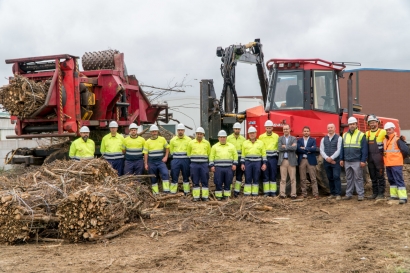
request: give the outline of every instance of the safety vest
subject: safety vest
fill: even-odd
[[[344,160],[347,161],[360,161],[361,157],[361,141],[364,135],[362,132],[357,129],[351,134],[349,130],[348,132],[344,133],[343,138],[343,152]]]
[[[208,162],[208,158],[210,154],[210,150],[211,150],[210,144],[206,139],[202,139],[201,143],[200,141],[199,143],[197,139],[193,139],[188,145],[187,154],[188,156],[191,160],[191,162],[202,163],[206,163]]]
[[[71,147],[70,145],[69,157],[76,160],[87,159],[92,159],[94,158],[95,148],[95,144],[93,140],[89,139],[88,139],[86,143],[81,137],[72,142]]]
[[[100,152],[102,153],[107,160],[111,160],[120,159],[124,157],[123,152],[123,144],[124,138],[121,134],[117,133],[114,137],[110,133],[103,137],[100,148]]]
[[[164,137],[160,136],[159,136],[155,139],[149,138],[145,143],[143,151],[144,154],[148,154],[148,161],[154,162],[155,161],[161,161],[165,155],[165,149],[169,148],[169,145]]]
[[[192,139],[189,137],[184,135],[182,138],[181,138],[177,136],[173,137],[170,142],[170,154],[176,159],[187,159],[188,157],[187,152],[188,146],[190,142]]]
[[[131,138],[133,137],[129,136],[124,139],[123,149],[125,149],[125,159],[129,161],[143,160],[143,150],[145,143],[145,139],[142,137],[138,136],[135,138]]]
[[[403,157],[399,148],[397,144],[398,139],[396,135],[396,133],[392,134],[394,135],[387,136],[390,138],[384,140],[384,162],[385,166],[402,166],[403,164]]]
[[[366,137],[368,141],[368,142],[370,145],[369,141],[375,140],[380,151],[384,150],[383,149],[383,142],[385,138],[386,134],[386,130],[382,129],[379,128],[378,130],[373,132],[374,131],[368,130],[370,131],[366,131]]]
[[[267,159],[265,146],[263,142],[259,140],[255,140],[255,143],[250,140],[246,140],[243,144],[242,151],[242,155],[241,162],[243,163],[246,161],[266,161]]]
[[[233,144],[235,147],[238,154],[238,157],[240,157],[242,152],[242,146],[244,142],[246,139],[241,135],[240,135],[236,138],[235,134],[233,133],[227,137],[227,142]]]
[[[238,155],[236,149],[234,145],[230,143],[222,144],[219,142],[212,146],[209,158],[209,164],[211,167],[214,166],[218,166],[223,167],[232,166],[232,164],[237,164],[238,162]]]
[[[267,157],[278,156],[278,142],[279,136],[275,133],[271,132],[273,133],[271,135],[267,135],[266,131],[265,133],[260,135],[259,138],[264,144],[265,146]]]

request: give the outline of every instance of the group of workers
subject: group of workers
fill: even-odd
[[[279,198],[286,198],[287,177],[289,176],[291,189],[290,194],[291,199],[307,198],[307,172],[310,178],[313,198],[319,199],[318,185],[316,180],[317,150],[316,139],[310,136],[310,129],[307,125],[303,129],[303,137],[298,139],[290,134],[291,130],[290,125],[284,124],[282,137],[273,132],[273,123],[269,119],[264,123],[265,131],[257,138],[257,129],[251,126],[248,130],[248,140],[241,135],[241,124],[236,122],[233,126],[233,133],[228,136],[225,130],[218,131],[218,142],[212,146],[205,138],[205,130],[201,127],[197,128],[194,140],[185,135],[185,126],[178,123],[177,134],[168,143],[165,138],[158,135],[159,128],[154,124],[149,129],[151,136],[148,140],[138,136],[136,123],[130,124],[130,135],[125,138],[117,132],[118,124],[114,121],[109,124],[110,132],[102,139],[100,151],[105,159],[117,170],[119,175],[126,174],[141,175],[144,169],[155,176],[151,178],[153,195],[159,193],[158,180],[161,175],[163,192],[174,194],[178,192],[178,179],[181,172],[183,180],[183,190],[186,195],[191,194],[189,176],[193,185],[192,192],[193,202],[209,200],[209,170],[214,174],[215,198],[219,201],[231,197],[232,185],[235,198],[239,196],[242,186],[242,179],[244,175],[243,196],[259,196],[259,183],[261,176],[263,183],[263,195],[275,198],[278,190],[276,180],[278,166],[280,171]],[[357,201],[364,201],[364,191],[363,170],[367,162],[373,190],[372,199],[383,199],[386,185],[385,168],[390,186],[390,199],[397,199],[401,205],[407,203],[407,193],[403,177],[403,157],[397,143],[398,137],[394,130],[396,126],[391,122],[387,122],[383,129],[379,128],[380,122],[376,116],[371,115],[366,119],[370,130],[364,133],[358,130],[358,120],[354,117],[348,118],[349,130],[341,136],[335,133],[335,124],[327,124],[328,134],[320,141],[320,152],[329,183],[330,199],[342,200],[350,200],[355,189],[358,196]],[[80,130],[81,137],[73,142],[70,149],[70,157],[74,159],[86,159],[94,157],[95,144],[89,137],[90,130],[84,125]],[[341,184],[340,175],[342,166],[345,168],[347,185],[345,197],[341,198]],[[297,165],[299,169],[301,191],[302,195],[298,197],[296,189],[296,169]],[[171,167],[171,184],[166,164],[169,155],[172,156]],[[231,184],[235,176],[235,184]]]

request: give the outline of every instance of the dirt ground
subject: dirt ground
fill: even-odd
[[[0,247],[0,272],[250,272],[410,272],[410,205],[388,205],[386,201],[378,203],[368,200],[359,203],[356,199],[345,201],[330,201],[324,197],[318,200],[308,198],[301,202],[259,197],[254,199],[241,197],[227,202],[226,206],[230,206],[232,214],[213,206],[198,210],[179,210],[174,206],[159,209],[152,219],[145,220],[137,229],[131,230],[119,237],[106,242],[77,244],[42,243],[24,244]],[[251,207],[260,204],[272,207],[271,211],[255,211]],[[250,211],[239,218],[239,210]],[[186,198],[182,198],[186,204],[193,204]]]
[[[329,200],[324,195],[318,200],[309,197],[300,202],[293,202],[289,199],[240,197],[232,199],[220,206],[215,206],[193,203],[189,197],[181,197],[178,204],[169,204],[162,208],[157,208],[150,219],[135,219],[138,228],[128,231],[120,236],[111,240],[95,243],[67,244],[58,242],[21,244],[8,246],[0,244],[0,272],[233,272],[372,272],[410,272],[410,204],[401,205],[388,203],[387,199],[380,202],[369,200],[358,202],[356,197],[348,201]],[[406,167],[404,172],[406,181],[410,181],[410,166]],[[194,205],[199,209],[182,210],[177,208]],[[370,183],[366,184],[366,195],[371,195]],[[270,209],[267,211],[256,210],[257,206]],[[410,182],[407,187],[410,194]]]

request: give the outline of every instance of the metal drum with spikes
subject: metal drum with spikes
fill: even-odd
[[[115,66],[114,61],[114,55],[119,53],[119,51],[110,49],[110,50],[99,51],[93,52],[87,52],[83,55],[81,59],[82,61],[82,66],[85,71],[93,70],[110,69],[114,69]]]

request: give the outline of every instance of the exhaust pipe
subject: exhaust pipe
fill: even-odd
[[[348,101],[347,99],[348,105],[348,118],[353,116],[353,106],[352,83],[352,79],[353,73],[350,73],[347,83],[347,91]]]

